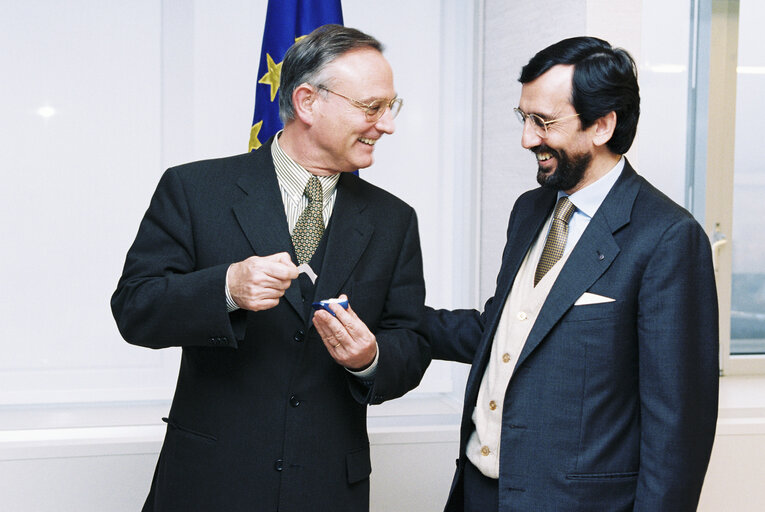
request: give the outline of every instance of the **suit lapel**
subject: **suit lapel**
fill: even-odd
[[[338,183],[336,201],[333,209],[325,254],[317,283],[316,298],[328,298],[337,296],[359,261],[370,240],[375,227],[368,219],[365,213],[367,202],[363,195],[360,185],[360,178],[343,172]]]
[[[271,145],[268,143],[250,155],[250,165],[236,183],[246,194],[244,198],[233,206],[234,213],[244,233],[253,249],[255,255],[266,256],[281,252],[287,252],[296,260],[282,200],[270,150]],[[284,297],[300,316],[304,318],[301,294],[297,282],[293,283],[285,293]]]
[[[635,172],[627,162],[619,178],[591,220],[562,269],[550,292],[530,333],[516,365],[521,365],[581,295],[588,290],[609,267],[621,250],[612,235],[628,223],[634,202],[640,187],[640,183]]]

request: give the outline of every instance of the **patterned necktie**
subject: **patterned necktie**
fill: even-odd
[[[568,232],[568,224],[570,219],[576,208],[572,202],[565,196],[558,201],[554,212],[552,224],[547,237],[534,277],[534,285],[535,287],[542,278],[562,256],[566,243]]]
[[[293,230],[292,238],[299,264],[305,263],[309,262],[320,242],[324,231],[324,226],[322,214],[323,202],[322,185],[316,176],[312,176],[309,180],[304,191],[304,195],[308,197],[309,201],[307,206],[300,215]]]

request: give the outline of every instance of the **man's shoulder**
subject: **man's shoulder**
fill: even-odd
[[[645,215],[654,219],[664,219],[677,221],[684,219],[693,219],[692,214],[682,206],[653,185],[648,180],[638,174],[637,177],[639,188],[635,200],[635,212],[643,212]]]
[[[255,152],[222,157],[206,159],[190,162],[171,167],[167,171],[185,177],[202,177],[214,175],[218,178],[222,175],[238,175],[259,161],[262,156]]]
[[[396,195],[357,176],[352,174],[344,174],[341,178],[341,182],[343,189],[363,199],[374,206],[381,209],[388,209],[392,211],[410,212],[414,209],[407,203]]]
[[[611,209],[628,208],[627,213],[631,227],[646,232],[662,233],[674,226],[693,231],[703,231],[702,227],[690,212],[667,195],[630,167],[630,173],[625,176],[625,180],[619,180],[615,186],[634,191],[613,197],[611,203],[616,205]],[[634,200],[624,200],[634,196]]]

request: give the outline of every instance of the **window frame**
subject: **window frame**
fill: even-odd
[[[765,375],[765,355],[731,355],[732,254],[733,200],[738,48],[739,0],[697,0],[691,3],[691,51],[690,60],[688,153],[686,176],[686,205],[708,232],[712,246],[718,295],[720,323],[720,375]]]

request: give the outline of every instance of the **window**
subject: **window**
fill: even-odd
[[[696,28],[697,35],[695,132],[689,139],[689,144],[695,145],[696,163],[689,189],[695,215],[703,219],[713,243],[721,315],[721,371],[722,375],[765,373],[765,231],[759,226],[765,212],[765,153],[761,139],[761,127],[765,113],[765,100],[761,92],[765,83],[765,49],[762,44],[758,21],[765,17],[765,5],[755,0],[700,0]]]

